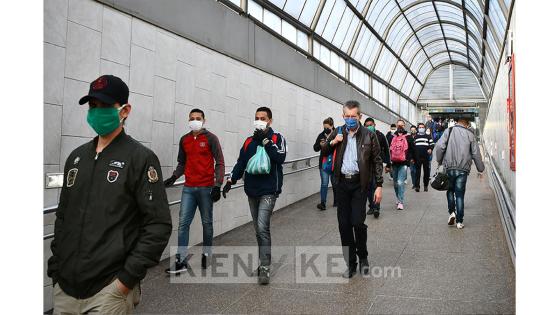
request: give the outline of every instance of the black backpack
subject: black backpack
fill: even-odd
[[[443,172],[436,171],[436,172],[433,177],[431,183],[431,187],[436,190],[441,191],[447,191],[449,188],[449,180],[447,174]],[[449,132],[448,139],[447,139],[445,151],[443,153],[443,157],[445,157],[445,155],[451,135],[453,127],[451,127]]]

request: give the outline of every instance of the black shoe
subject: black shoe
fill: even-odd
[[[428,186],[424,186],[424,192],[427,192],[428,190]]]
[[[318,205],[317,203],[317,208],[320,210],[326,210],[326,207],[324,203],[319,203]]]
[[[374,218],[378,219],[377,218],[379,217],[380,213],[380,211],[378,210],[374,210],[373,212]]]
[[[348,279],[353,277],[356,273],[356,267],[354,266],[353,268],[349,268],[343,273],[342,277]]]
[[[169,274],[173,274],[177,275],[188,270],[189,268],[188,264],[187,264],[186,260],[180,261],[179,262],[179,257],[176,257],[175,263],[174,266],[171,267],[166,269],[165,272]]]
[[[374,214],[374,209],[372,208],[370,208],[367,213],[367,215],[371,215]]]
[[[418,192],[420,191],[420,188],[419,187],[415,187],[415,191]]]
[[[369,262],[368,262],[367,258],[365,259],[360,259],[359,264],[359,266],[360,274],[364,275],[368,275],[370,270],[369,266]]]
[[[270,266],[259,266],[258,273],[258,283],[262,285],[266,285],[269,284],[270,276]]]
[[[208,256],[206,254],[202,254],[201,263],[202,270],[203,269],[207,269],[208,264],[207,260]]]

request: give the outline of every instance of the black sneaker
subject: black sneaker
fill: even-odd
[[[356,273],[356,268],[355,266],[352,268],[347,268],[347,270],[343,273],[342,277],[348,279],[353,277]]]
[[[428,190],[428,186],[424,186],[424,192],[427,192]]]
[[[262,285],[266,285],[269,284],[270,276],[270,266],[259,266],[258,273],[258,283]]]
[[[202,254],[201,261],[201,265],[202,269],[207,269],[208,263],[208,255],[204,254]]]
[[[420,191],[420,188],[419,187],[415,187],[415,191],[418,192]]]
[[[359,266],[360,274],[364,275],[368,275],[370,270],[369,266],[369,262],[368,262],[367,258],[365,259],[360,259],[359,264]]]
[[[371,215],[374,214],[374,209],[372,208],[370,208],[367,213],[367,215]]]
[[[180,261],[178,256],[177,258],[176,256],[175,264],[171,267],[166,269],[165,272],[169,274],[173,274],[177,275],[188,270],[189,267],[186,261],[187,260]]]
[[[326,207],[324,203],[319,203],[318,205],[317,203],[317,207],[318,209],[324,211],[322,210],[326,210]]]
[[[379,217],[380,213],[380,211],[378,210],[374,210],[373,212],[374,218],[378,219],[377,218]]]

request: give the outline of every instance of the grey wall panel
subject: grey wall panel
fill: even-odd
[[[147,0],[96,0],[118,9],[221,53],[229,56],[323,96],[341,104],[346,100],[355,99],[364,105],[364,112],[388,123],[394,122],[395,118],[377,105],[367,97],[359,93],[311,60],[268,32],[244,17],[215,1],[201,0],[163,0],[159,1]]]

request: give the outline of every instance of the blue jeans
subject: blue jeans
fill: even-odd
[[[270,222],[273,210],[277,197],[274,195],[265,195],[258,197],[248,197],[249,205],[258,244],[260,265],[267,266],[271,265],[271,245],[270,226]]]
[[[329,178],[332,184],[334,201],[336,203],[335,185],[333,183],[333,175],[327,172],[322,169],[320,169],[321,182],[320,193],[321,199],[321,203],[326,203],[328,188]]]
[[[178,255],[181,262],[187,257],[187,250],[189,242],[189,236],[190,226],[194,217],[197,207],[199,208],[203,229],[203,253],[210,255],[213,237],[213,203],[211,197],[211,193],[212,187],[189,187],[185,186],[182,193],[181,204],[179,216],[178,231]]]
[[[415,181],[417,174],[417,169],[416,164],[411,163],[409,167],[410,167],[410,173],[412,182],[414,187],[417,185],[415,185]]]
[[[394,165],[392,166],[392,170],[394,189],[396,194],[397,200],[397,202],[404,203],[405,183],[404,183],[407,178],[407,166],[405,165]]]
[[[463,222],[464,210],[464,198],[468,173],[466,171],[456,170],[447,170],[447,175],[449,179],[449,189],[447,193],[448,208],[449,214],[456,212],[456,220],[459,224]]]

